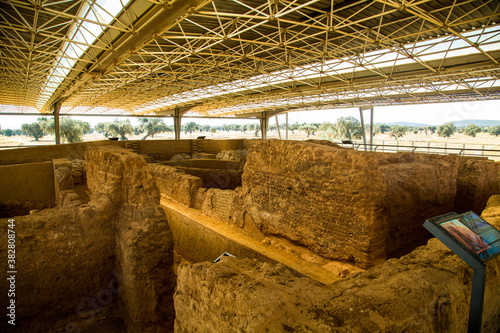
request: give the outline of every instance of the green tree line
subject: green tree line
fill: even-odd
[[[26,123],[21,125],[21,129],[19,130],[4,129],[0,131],[0,134],[5,136],[22,135],[33,137],[37,141],[44,136],[50,134],[54,134],[55,128],[54,120],[51,118],[41,117],[37,118],[37,122],[31,123]],[[68,117],[62,117],[60,120],[60,134],[62,142],[74,143],[81,142],[84,134],[91,133],[93,130],[90,124],[87,122],[79,120],[74,120]]]
[[[94,130],[106,137],[117,137],[124,141],[133,135],[142,135],[142,139],[152,138],[157,134],[174,132],[173,126],[169,126],[160,118],[139,118],[139,125],[134,126],[127,120],[98,123],[93,129],[87,121],[75,120],[68,117],[61,117],[60,124],[60,133],[62,141],[70,143],[81,142],[84,134],[90,133]],[[461,133],[474,137],[479,133],[484,132],[494,136],[500,136],[500,126],[481,127],[471,124],[462,128],[458,128],[452,123],[447,123],[439,126],[428,126],[418,127],[381,124],[375,124],[373,128],[373,134],[385,133],[397,140],[410,133],[430,135],[435,133],[441,137],[449,137],[456,133]],[[323,139],[336,140],[346,140],[361,139],[363,132],[360,122],[353,116],[341,117],[334,123],[327,122],[319,123],[297,123],[289,124],[288,128],[293,135],[299,132],[305,133],[308,138],[320,132]],[[260,136],[260,124],[226,124],[217,126],[203,125],[191,121],[182,125],[181,130],[186,134],[195,132],[206,133],[228,132],[233,131],[245,133],[253,133],[256,137]],[[24,135],[32,137],[37,141],[45,135],[54,133],[54,122],[53,118],[39,117],[36,122],[23,124],[19,130],[5,129],[0,131],[0,135],[7,136]],[[269,124],[269,130],[273,132],[278,130],[277,124]],[[286,127],[283,123],[278,126],[283,132]],[[366,125],[364,131],[369,134],[370,126]]]

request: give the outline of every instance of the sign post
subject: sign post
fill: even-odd
[[[470,305],[468,329],[468,333],[477,332],[481,332],[482,324],[482,317],[486,279],[486,262],[500,254],[500,232],[473,212],[471,211],[463,214],[450,213],[432,218],[425,221],[424,227],[429,231],[470,266],[473,268],[473,276]]]

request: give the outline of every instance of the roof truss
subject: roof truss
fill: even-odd
[[[66,1],[37,1],[1,0],[0,16],[0,112],[7,110],[2,105],[15,105],[22,111],[50,112],[55,101],[63,101],[62,113],[126,112],[136,114],[170,114],[175,108],[190,107],[188,114],[202,116],[233,116],[277,109],[399,104],[498,98],[500,89],[500,2],[493,0],[474,1],[468,0],[380,0],[376,1],[356,0],[225,0],[131,1],[112,12],[94,0]],[[74,35],[79,33],[84,37],[75,41]]]

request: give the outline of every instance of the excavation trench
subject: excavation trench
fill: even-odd
[[[354,331],[414,331],[415,326],[432,332],[461,331],[465,327],[472,271],[435,239],[416,249],[414,244],[424,244],[429,236],[421,227],[426,218],[452,211],[476,210],[479,214],[486,205],[487,198],[500,192],[500,167],[496,162],[447,156],[356,152],[323,142],[201,140],[197,145],[187,140],[137,142],[133,151],[100,143],[75,145],[70,155],[59,147],[23,150],[26,154],[13,158],[12,152],[0,152],[0,161],[11,160],[22,164],[1,165],[0,177],[6,189],[0,202],[21,205],[24,210],[4,209],[0,233],[7,235],[7,217],[15,217],[19,276],[18,274],[19,330],[32,332],[68,330],[70,326],[83,332],[127,327],[128,332],[178,331],[328,331],[350,327]],[[489,262],[487,295],[485,302],[485,325],[492,333],[498,329],[499,296],[499,259]],[[499,217],[500,198],[493,196],[485,216],[493,223]],[[224,251],[236,257],[213,263]],[[42,199],[45,203],[38,208],[23,203]],[[0,258],[8,258],[5,249],[0,249]],[[0,300],[4,305],[7,293],[1,293]]]
[[[286,252],[282,251],[275,247],[257,240],[214,218],[205,215],[196,209],[186,207],[166,197],[162,197],[161,205],[167,216],[174,241],[174,251],[190,262],[194,263],[207,261],[212,262],[222,254],[226,252],[240,258],[256,259],[263,262],[280,263],[292,270],[299,276],[308,276],[324,284],[332,283],[341,278],[330,271],[318,265]],[[345,266],[339,262],[338,268]]]

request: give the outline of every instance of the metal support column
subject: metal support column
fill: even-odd
[[[364,150],[367,151],[366,133],[365,132],[364,121],[363,112],[363,108],[360,107],[359,109],[360,115],[361,125],[362,131],[362,135],[364,146]]]
[[[373,151],[373,128],[374,122],[373,124],[374,116],[374,107],[366,108],[368,107],[359,107],[362,130],[362,133],[364,145],[365,147],[365,151],[367,151],[367,144],[366,133],[364,123],[364,118],[363,111],[370,109],[370,124],[369,128],[370,132],[369,140],[370,146],[370,151]]]
[[[288,111],[286,114],[286,127],[285,125],[286,129],[286,140],[288,140],[288,123],[289,125],[288,120]]]
[[[178,108],[175,109],[174,118],[174,124],[175,140],[180,140],[181,126],[181,116]]]
[[[267,116],[266,112],[264,112],[263,111],[262,116],[260,119],[260,123],[261,135],[262,139],[267,139],[267,135],[269,118]]]
[[[485,289],[486,281],[486,265],[475,269],[474,268],[473,275],[471,294],[470,303],[469,318],[468,327],[468,332],[476,332],[480,333],[482,329],[482,317],[484,298]]]
[[[60,144],[60,129],[59,114],[61,107],[61,101],[60,103],[59,101],[54,104],[54,109],[53,113],[54,117],[54,128],[55,140],[55,144]]]
[[[370,151],[373,151],[373,134],[374,116],[374,107],[371,107],[370,112],[371,116],[370,114]]]
[[[275,116],[276,124],[277,128],[280,141],[282,139],[281,136],[280,127],[279,129],[279,124],[278,120],[277,115]]]

